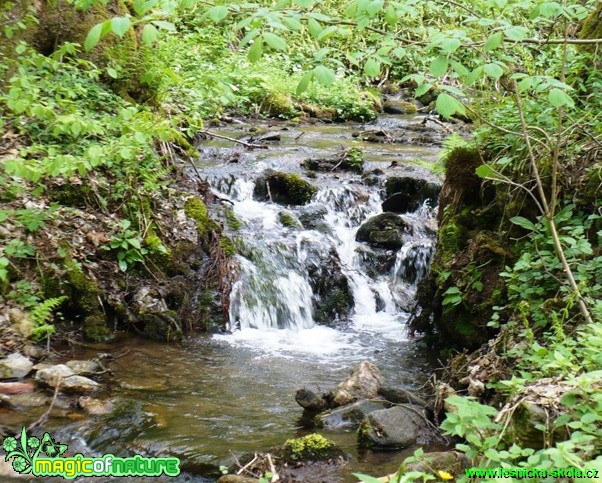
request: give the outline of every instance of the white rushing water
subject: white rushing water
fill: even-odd
[[[416,283],[426,275],[433,251],[433,237],[425,228],[432,220],[432,210],[427,206],[403,217],[413,228],[413,233],[396,254],[390,270],[375,274],[369,267],[377,255],[368,247],[355,241],[357,229],[366,220],[382,212],[380,189],[342,181],[335,186],[320,189],[308,207],[284,207],[277,204],[253,200],[253,179],[238,179],[234,182],[217,179],[212,182],[213,189],[232,201],[235,215],[244,224],[240,231],[245,248],[238,257],[241,278],[234,284],[231,294],[230,317],[231,334],[214,336],[228,343],[256,348],[263,354],[291,357],[303,353],[328,360],[366,358],[366,350],[378,350],[380,340],[401,341],[407,338],[404,328],[409,315],[407,310],[414,295]],[[349,321],[340,321],[331,327],[316,324],[314,319],[315,299],[311,284],[311,270],[321,269],[333,259],[333,253],[342,274],[346,277],[353,296],[354,305]],[[292,228],[284,226],[278,218],[283,209],[295,216],[301,215],[309,209],[318,213],[312,220],[315,229]]]

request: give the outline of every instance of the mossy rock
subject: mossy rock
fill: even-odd
[[[387,99],[383,104],[383,109],[385,113],[392,114],[413,114],[417,113],[417,107],[411,102],[401,100],[397,99]]]
[[[318,190],[316,186],[305,180],[296,174],[290,173],[285,173],[272,170],[267,170],[264,174],[257,179],[254,190],[254,198],[263,201],[271,201],[282,204],[291,205],[303,205],[309,203]]]
[[[107,325],[106,319],[104,315],[96,314],[85,317],[83,323],[83,331],[85,339],[90,341],[97,342],[105,341],[111,338],[111,332]]]
[[[338,448],[333,442],[318,434],[314,433],[302,437],[287,440],[279,452],[279,456],[287,462],[295,462],[322,461],[344,456],[343,451]]]
[[[229,207],[225,207],[224,214],[228,228],[234,231],[238,231],[242,227],[242,223],[235,214],[233,209]]]
[[[221,233],[222,229],[209,215],[207,207],[201,199],[197,197],[191,197],[185,203],[184,208],[185,214],[196,222],[197,234],[198,232],[200,238],[204,240],[212,232]]]
[[[602,38],[602,3],[598,3],[596,8],[583,22],[579,35],[579,39],[591,39]],[[592,44],[590,45],[582,45],[579,47],[583,50],[588,51],[593,53],[599,46]]]
[[[408,228],[404,220],[395,213],[382,213],[371,218],[361,225],[356,234],[356,241],[361,242],[365,242],[372,246],[390,249],[399,249],[403,244],[403,234]]]
[[[287,119],[297,116],[297,113],[294,104],[290,96],[284,93],[278,92],[272,92],[267,96],[262,105],[262,111],[267,113],[270,117],[277,117]]]
[[[236,248],[231,238],[223,235],[219,237],[219,245],[224,254],[230,257],[235,255],[237,252]]]
[[[178,321],[178,313],[169,310],[160,312],[142,312],[138,314],[138,318],[144,326],[143,332],[148,337],[154,340],[165,342],[177,341],[181,341],[183,337],[183,333],[181,325]]]
[[[281,211],[278,216],[281,224],[286,227],[291,228],[301,228],[301,224],[297,218],[291,213],[287,211]]]

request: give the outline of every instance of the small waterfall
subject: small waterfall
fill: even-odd
[[[245,247],[239,257],[240,277],[231,290],[230,323],[233,330],[255,329],[264,332],[286,329],[296,332],[315,328],[316,295],[312,289],[312,274],[334,264],[337,270],[346,278],[353,298],[352,327],[360,331],[383,326],[396,327],[395,331],[400,332],[415,291],[415,284],[426,275],[433,251],[433,240],[424,226],[434,214],[428,204],[403,218],[414,227],[414,234],[396,254],[382,250],[377,252],[355,241],[356,230],[366,220],[380,213],[382,200],[379,189],[347,181],[320,188],[311,203],[303,207],[289,207],[253,200],[254,180],[229,177],[209,180],[214,190],[232,201],[234,213],[242,223],[240,234]],[[304,222],[306,226],[285,226],[280,220],[283,211]],[[381,262],[378,257],[390,259],[389,269],[367,268]],[[335,275],[326,273],[326,277]]]

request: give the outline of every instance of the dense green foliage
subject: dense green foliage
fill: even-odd
[[[39,52],[25,42],[36,17],[44,29],[44,18],[32,2],[6,3],[0,10],[2,45],[0,55],[2,152],[0,224],[9,223],[14,232],[0,239],[0,294],[7,302],[30,310],[37,325],[35,338],[51,335],[50,312],[62,301],[51,297],[45,303],[39,281],[25,282],[26,262],[41,259],[31,238],[51,220],[84,206],[117,216],[109,241],[102,246],[124,272],[144,266],[149,253],[167,253],[148,214],[150,198],[169,195],[171,165],[164,149],[167,143],[185,153],[194,134],[208,121],[227,112],[292,119],[310,111],[329,120],[372,120],[380,102],[376,85],[401,82],[413,88],[417,98],[428,99],[443,118],[461,117],[478,125],[470,150],[481,158],[475,173],[497,189],[497,205],[506,204],[495,230],[514,246],[501,276],[504,288],[495,294],[496,307],[490,309],[490,328],[500,329],[498,355],[511,366],[510,376],[491,382],[490,388],[511,402],[527,396],[543,378],[552,378],[560,390],[562,414],[550,424],[566,433],[564,440],[547,438],[543,448],[521,447],[510,431],[514,409],[500,411],[471,398],[457,396],[447,400],[454,407],[441,427],[465,441],[457,446],[478,466],[600,467],[602,414],[600,345],[602,341],[602,273],[600,207],[602,72],[597,43],[586,43],[599,35],[599,4],[530,0],[480,0],[475,2],[354,0],[346,2],[304,0],[257,2],[125,1],[118,16],[95,19],[86,35],[56,46],[53,52]],[[443,265],[434,268],[442,291],[442,313],[452,314],[485,291],[485,264],[474,262],[455,275]],[[449,254],[462,249],[467,237],[457,218],[441,227],[440,248],[448,241]],[[77,11],[90,12],[102,3],[92,0],[69,2]],[[56,257],[69,260],[69,247],[58,245]],[[400,482],[428,476],[400,473]],[[473,189],[474,203],[483,202]]]

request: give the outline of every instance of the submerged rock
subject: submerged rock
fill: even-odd
[[[316,412],[322,411],[328,407],[328,403],[323,396],[320,396],[314,392],[305,388],[297,390],[295,396],[295,400],[300,406],[309,411]]]
[[[383,384],[384,379],[378,368],[373,364],[363,360],[354,370],[352,374],[335,388],[333,401],[338,406],[342,406],[354,402],[359,399],[371,399],[377,396],[379,387]]]
[[[32,361],[19,353],[14,353],[0,360],[0,379],[9,379],[26,377],[31,371],[34,365]]]
[[[367,415],[374,411],[391,407],[386,401],[379,401],[361,400],[352,404],[321,413],[315,417],[315,425],[330,430],[349,428],[358,428]]]
[[[114,411],[116,405],[112,402],[107,400],[101,400],[92,398],[88,396],[81,396],[78,401],[78,405],[83,409],[90,415],[105,415],[109,414]]]
[[[261,201],[271,201],[282,204],[291,205],[303,205],[308,203],[317,191],[316,187],[296,174],[279,172],[271,169],[265,171],[261,176],[257,178],[253,194],[254,198]]]
[[[408,229],[404,220],[394,213],[382,213],[371,218],[361,225],[356,234],[356,241],[361,242],[365,242],[372,246],[393,249],[399,249],[403,244],[403,235]]]
[[[365,448],[396,449],[403,449],[415,444],[418,438],[420,431],[425,425],[425,420],[421,415],[422,408],[415,406],[405,406],[401,405],[388,409],[384,409],[372,412],[365,418],[360,427],[358,433],[358,442],[359,446]]]
[[[97,361],[91,360],[70,360],[64,364],[72,370],[74,374],[79,375],[87,376],[88,375],[93,375],[103,371],[103,369]]]
[[[437,183],[429,182],[427,180],[409,177],[401,177],[397,176],[388,178],[385,183],[385,187],[387,199],[382,204],[383,211],[398,213],[405,213],[414,211],[420,207],[424,202],[428,200],[431,206],[436,206],[439,194],[441,190],[441,186]]]
[[[358,148],[352,148],[339,154],[338,156],[330,158],[310,159],[305,160],[302,164],[303,168],[313,171],[331,172],[336,171],[350,171],[358,173],[362,172],[364,163],[362,151]]]

